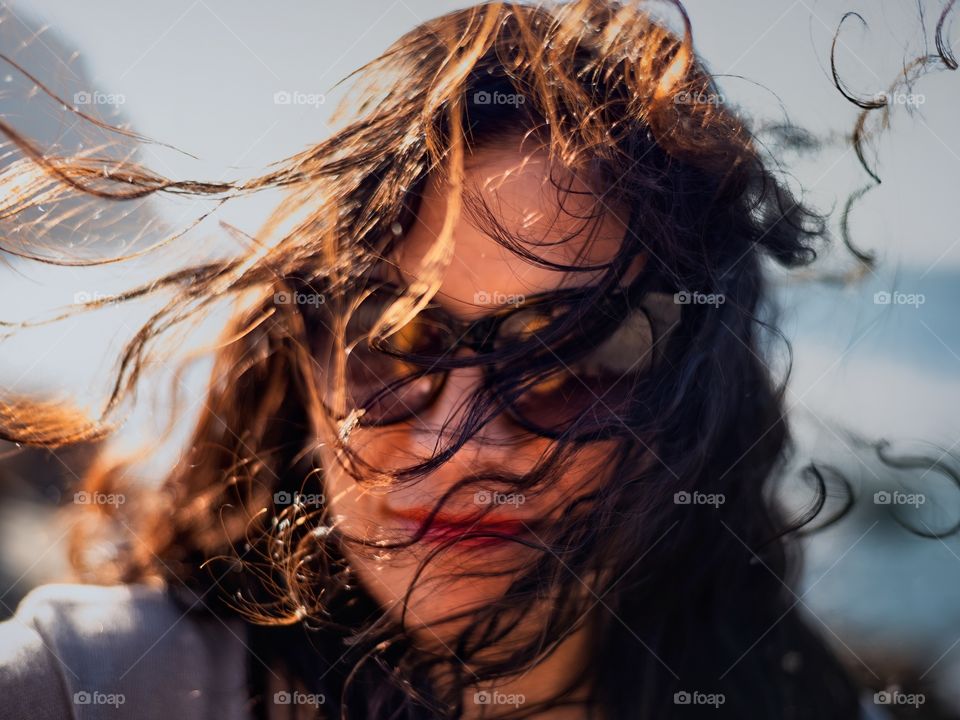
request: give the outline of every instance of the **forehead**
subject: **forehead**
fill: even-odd
[[[604,270],[577,272],[542,266],[497,242],[497,226],[525,250],[548,263],[582,267],[609,262],[619,250],[626,232],[627,210],[608,207],[600,189],[581,176],[551,164],[546,151],[521,152],[519,139],[516,146],[482,149],[468,156],[464,170],[465,191],[475,199],[467,202],[454,228],[454,253],[435,300],[466,319],[482,315],[494,307],[522,301],[524,297],[553,290],[586,284],[597,279]],[[395,261],[401,277],[408,282],[417,276],[421,260],[440,234],[446,210],[448,188],[436,173],[428,178],[415,223],[398,246]],[[496,226],[482,218],[488,212],[495,217]],[[481,212],[469,212],[467,205]]]

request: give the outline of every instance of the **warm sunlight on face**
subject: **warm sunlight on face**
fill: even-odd
[[[515,150],[489,148],[469,156],[465,171],[465,187],[479,194],[504,228],[527,242],[531,251],[546,261],[564,265],[596,265],[609,261],[619,248],[625,232],[624,215],[606,209],[596,210],[596,192],[571,175],[552,174],[568,192],[559,193],[549,177],[547,153],[520,154]],[[321,459],[331,510],[344,533],[361,538],[410,537],[444,493],[466,476],[495,470],[518,475],[528,473],[555,441],[527,433],[502,413],[491,421],[448,462],[418,482],[400,487],[361,487],[337,462],[329,429],[320,423]],[[435,300],[449,313],[463,319],[477,318],[536,293],[588,283],[603,271],[567,272],[536,265],[500,245],[465,210],[454,229],[455,253]],[[407,605],[405,621],[410,628],[436,623],[439,618],[486,603],[504,591],[510,577],[464,577],[464,573],[510,569],[534,552],[508,540],[471,539],[429,563]],[[452,370],[437,400],[411,420],[381,427],[354,429],[348,443],[365,461],[378,469],[409,467],[430,457],[437,447],[440,428],[459,414],[483,378],[479,366]],[[427,536],[410,548],[362,554],[348,547],[349,560],[366,587],[383,606],[394,608],[397,618],[420,561],[443,541],[477,525],[477,515],[503,488],[490,487],[448,500]],[[614,443],[607,441],[585,445],[560,480],[531,498],[510,497],[478,522],[497,531],[530,533],[535,541],[537,528],[563,515],[572,499],[602,482]],[[440,231],[445,211],[445,187],[435,178],[429,179],[416,222],[402,242],[389,277],[399,284],[417,276],[419,264]],[[447,635],[455,625],[418,632],[426,640]]]

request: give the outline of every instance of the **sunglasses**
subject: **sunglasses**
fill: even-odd
[[[342,328],[345,351],[343,384],[347,405],[363,412],[353,414],[360,426],[384,426],[409,421],[429,409],[443,391],[451,369],[476,365],[483,368],[482,391],[493,400],[494,413],[504,413],[517,425],[537,435],[554,438],[573,435],[594,438],[625,431],[637,385],[643,383],[665,355],[665,338],[680,321],[680,309],[671,293],[636,289],[616,291],[589,305],[587,314],[582,313],[584,290],[556,291],[533,298],[471,321],[460,320],[433,302],[388,337],[374,337],[373,333],[383,315],[400,296],[402,289],[388,283],[372,287],[348,317],[338,316],[333,306],[314,307],[314,353],[327,381],[322,396],[332,405],[334,385],[330,380],[337,362],[333,328]],[[464,358],[463,348],[473,352]]]

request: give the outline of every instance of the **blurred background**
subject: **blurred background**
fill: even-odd
[[[887,438],[891,453],[923,454],[948,461],[960,452],[960,203],[956,198],[960,159],[960,76],[932,71],[891,99],[890,126],[870,145],[868,156],[883,181],[853,206],[849,219],[853,241],[878,257],[877,266],[855,282],[843,279],[851,259],[841,248],[826,254],[817,277],[775,276],[781,327],[793,348],[788,400],[797,442],[797,461],[814,459],[848,477],[857,501],[849,517],[808,539],[806,565],[794,591],[797,602],[853,670],[871,687],[920,688],[928,699],[921,708],[892,708],[898,716],[960,718],[960,534],[931,539],[960,521],[960,488],[936,469],[894,474],[877,459],[868,443]],[[470,3],[429,0],[384,0],[344,3],[284,1],[269,4],[207,0],[138,4],[116,1],[21,0],[0,3],[0,51],[33,76],[0,61],[0,116],[48,149],[71,151],[104,141],[106,136],[36,88],[36,79],[81,111],[167,144],[137,145],[138,158],[167,176],[215,180],[242,178],[321,139],[331,131],[331,113],[342,90],[334,85],[420,21]],[[834,227],[850,194],[872,183],[847,141],[859,111],[834,88],[830,66],[831,43],[845,13],[853,10],[836,41],[836,68],[853,93],[869,98],[886,89],[910,59],[932,51],[934,26],[945,3],[935,1],[687,0],[696,48],[717,77],[724,101],[738,106],[761,126],[792,122],[810,133],[812,152],[781,157],[797,189],[819,210],[833,211]],[[45,452],[0,444],[0,616],[7,616],[31,587],[67,576],[63,544],[71,525],[60,510],[79,500],[71,487],[97,452],[92,445]],[[150,304],[121,305],[5,338],[0,347],[0,384],[21,393],[67,394],[82,406],[101,395],[118,349],[133,335]],[[268,194],[219,209],[213,226],[142,261],[84,271],[3,257],[0,267],[0,320],[15,322],[48,316],[58,308],[113,293],[183,258],[228,251],[220,221],[253,235],[277,198]],[[162,235],[207,211],[196,201],[151,200],[118,207],[102,242],[122,250]],[[131,414],[121,443],[151,437],[155,405]],[[206,371],[202,365],[177,382],[196,409]],[[770,351],[785,369],[788,357],[779,344]],[[957,45],[956,23],[947,24],[944,37]],[[193,417],[188,410],[177,430],[186,431]]]

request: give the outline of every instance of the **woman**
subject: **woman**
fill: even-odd
[[[126,350],[104,417],[92,422],[9,398],[4,438],[47,446],[99,436],[111,414],[131,395],[157,338],[225,297],[236,296],[239,310],[222,340],[200,422],[161,492],[138,489],[126,465],[105,458],[86,481],[87,493],[124,493],[123,505],[91,505],[72,557],[79,571],[102,586],[55,586],[35,591],[2,630],[3,717],[450,718],[858,718],[858,691],[837,659],[801,617],[788,584],[796,563],[796,528],[768,498],[790,448],[782,390],[765,364],[765,262],[793,268],[813,261],[824,223],[791,197],[693,53],[689,25],[681,38],[633,5],[580,1],[545,7],[492,3],[452,13],[417,27],[366,68],[352,119],[333,137],[245,184],[172,182],[128,162],[48,158],[6,124],[3,128],[29,159],[3,175],[7,218],[27,209],[39,192],[51,206],[87,196],[116,200],[177,192],[228,199],[268,187],[291,192],[247,254],[168,275],[123,296],[175,291]],[[114,558],[96,554],[104,532],[121,548]]]

